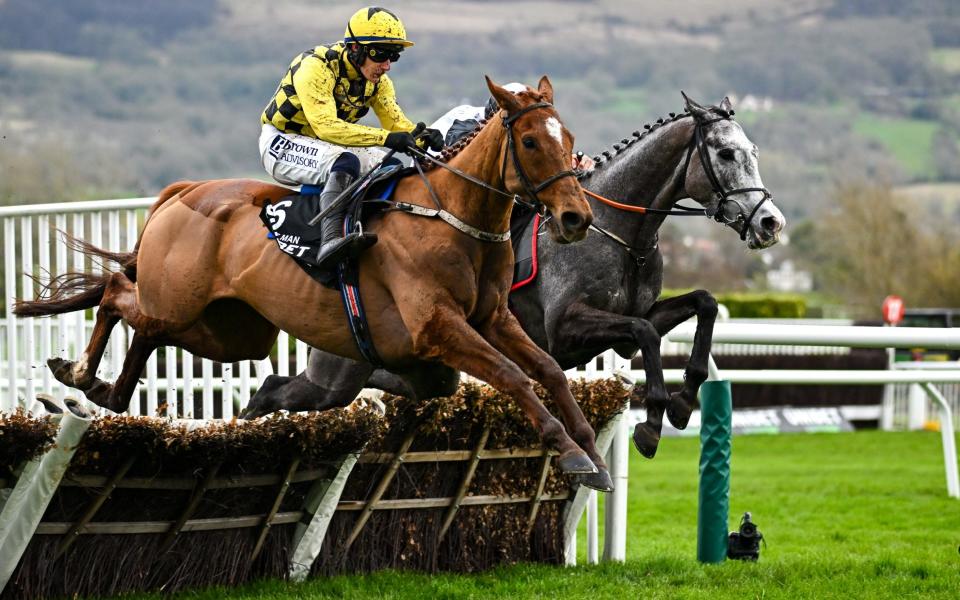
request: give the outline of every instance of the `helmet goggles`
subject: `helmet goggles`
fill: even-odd
[[[404,47],[400,45],[390,44],[366,44],[366,54],[369,59],[377,63],[381,63],[386,61],[397,62]]]

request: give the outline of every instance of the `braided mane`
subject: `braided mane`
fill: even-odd
[[[483,118],[479,120],[474,129],[463,136],[456,143],[451,146],[445,147],[438,158],[442,163],[447,163],[460,153],[475,138],[488,122],[488,119]],[[435,163],[418,159],[424,171],[428,171],[438,167]]]
[[[647,137],[653,132],[665,125],[672,123],[684,118],[692,116],[686,108],[680,113],[669,112],[668,117],[657,118],[655,122],[645,124],[642,131],[638,130],[632,132],[632,137],[623,139],[612,145],[612,151],[606,150],[594,156],[595,165],[594,170],[580,174],[578,178],[582,181],[597,173],[610,164],[613,158]],[[723,118],[731,118],[733,114],[715,106],[711,106],[707,109]]]

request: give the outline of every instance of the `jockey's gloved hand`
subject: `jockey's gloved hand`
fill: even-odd
[[[423,142],[424,146],[435,152],[438,152],[442,150],[444,146],[444,136],[438,129],[426,128],[422,134],[417,138]]]
[[[405,152],[412,148],[417,148],[416,140],[411,133],[402,131],[396,131],[388,134],[383,145],[386,147],[399,152]]]

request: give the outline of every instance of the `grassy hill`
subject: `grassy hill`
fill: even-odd
[[[557,105],[583,150],[595,154],[657,116],[681,109],[681,88],[703,102],[718,102],[725,94],[771,99],[773,112],[738,111],[750,136],[763,150],[763,178],[790,216],[804,216],[837,174],[869,178],[882,174],[894,183],[939,180],[947,176],[931,145],[935,134],[942,150],[960,132],[960,101],[955,93],[960,77],[955,65],[960,41],[960,17],[950,12],[950,3],[927,2],[904,14],[901,3],[836,3],[832,0],[637,3],[597,0],[583,2],[426,0],[396,6],[417,46],[405,54],[392,73],[402,104],[413,120],[431,121],[456,103],[482,103],[487,95],[482,76],[532,83],[545,72],[555,81]],[[5,0],[0,3],[0,121],[0,165],[9,176],[0,185],[0,203],[115,194],[151,194],[173,179],[237,176],[260,172],[255,146],[259,114],[293,54],[314,44],[338,39],[354,6],[332,1],[172,0],[161,10],[151,3],[99,0],[69,5],[54,0]],[[45,27],[27,27],[32,18]]]

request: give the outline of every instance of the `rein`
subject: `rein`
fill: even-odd
[[[683,172],[684,180],[695,147],[717,200],[717,206],[712,210],[677,205],[672,209],[658,209],[622,203],[609,199],[585,189],[583,190],[585,194],[607,205],[620,210],[642,214],[657,214],[675,216],[708,216],[723,224],[731,224],[739,221],[743,223],[740,233],[740,240],[745,240],[749,224],[763,203],[772,199],[772,194],[768,189],[753,187],[724,190],[717,176],[705,145],[704,126],[723,120],[729,120],[730,116],[721,116],[705,122],[696,121],[694,134],[688,146]],[[730,197],[732,196],[756,191],[764,193],[764,197],[755,206],[745,219],[743,215],[745,211],[740,203]],[[727,202],[732,202],[738,207],[739,211],[736,219],[731,220],[724,217],[723,205]],[[626,247],[630,248],[626,243],[597,227],[596,229]]]
[[[543,216],[547,210],[536,194],[559,180],[568,176],[576,178],[576,173],[572,170],[562,171],[549,177],[534,187],[526,175],[519,160],[513,137],[512,124],[525,113],[542,108],[552,108],[551,103],[539,102],[528,106],[511,115],[502,117],[503,125],[507,130],[507,151],[504,155],[501,167],[501,180],[505,181],[507,154],[511,156],[514,167],[525,190],[534,201],[526,202],[519,195],[510,193],[497,188],[418,149],[411,148],[406,151],[415,157],[432,163],[472,183],[506,198],[510,198],[513,202],[535,210]],[[440,218],[458,230],[480,241],[493,242],[501,242],[509,240],[511,236],[510,230],[501,233],[487,232],[469,225],[442,208],[439,198],[433,189],[419,163],[415,159],[414,163],[429,192],[432,199],[437,208],[431,209],[404,202],[390,202],[395,209],[421,216]]]
[[[705,209],[677,205],[674,209],[658,209],[621,203],[607,198],[592,192],[584,188],[584,193],[589,196],[611,207],[628,212],[633,212],[641,214],[659,214],[679,216],[702,216],[706,214]]]

